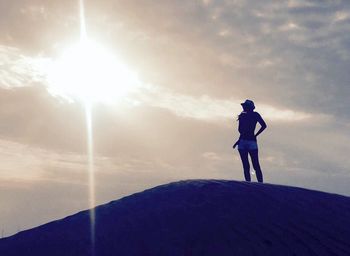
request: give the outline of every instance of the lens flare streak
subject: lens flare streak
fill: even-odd
[[[87,145],[88,161],[88,165],[89,187],[89,196],[90,216],[91,236],[91,240],[92,246],[94,246],[95,240],[95,209],[94,211],[95,203],[95,186],[94,167],[94,163],[93,142],[93,134],[92,121],[91,104],[87,103],[85,105],[86,120],[87,136]]]
[[[85,101],[86,126],[87,138],[87,151],[89,186],[89,195],[90,217],[90,221],[91,243],[91,254],[94,255],[95,249],[95,208],[94,210],[95,204],[95,184],[94,161],[93,140],[92,117],[91,107],[91,102]],[[85,17],[84,0],[79,0],[80,22],[80,37],[81,43],[87,42],[86,24]]]

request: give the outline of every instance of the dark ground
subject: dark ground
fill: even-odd
[[[350,198],[343,196],[293,187],[223,180],[186,180],[160,186],[135,194],[96,208],[95,256],[146,256],[185,256],[196,255],[200,256],[269,255],[288,256],[313,255],[317,256],[328,255],[350,255]],[[63,219],[26,231],[21,232],[11,237],[0,240],[0,256],[89,256],[93,255],[90,236],[89,211],[84,211]]]

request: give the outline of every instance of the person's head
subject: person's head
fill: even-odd
[[[252,111],[255,109],[255,106],[253,101],[248,99],[245,102],[241,103],[243,110],[247,112]]]

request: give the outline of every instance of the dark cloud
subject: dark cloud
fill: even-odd
[[[38,146],[45,148],[50,148],[80,152],[85,149],[85,138],[84,134],[85,130],[84,109],[77,104],[70,104],[65,101],[60,101],[49,95],[45,87],[40,86],[24,87],[7,90],[8,89],[0,89],[0,119],[1,121],[0,130],[2,137],[11,140],[26,144]]]
[[[174,89],[179,92],[199,96],[205,94],[223,98],[227,97],[244,98],[249,96],[274,105],[315,113],[336,114],[348,119],[348,114],[343,110],[348,108],[349,88],[347,84],[350,79],[347,70],[350,58],[348,52],[349,31],[348,21],[337,22],[336,18],[339,13],[349,11],[349,4],[345,2],[307,2],[296,4],[291,1],[272,2],[268,1],[236,1],[232,2],[218,1],[205,5],[198,1],[182,3],[167,1],[154,5],[149,2],[118,1],[113,3],[110,10],[104,9],[104,5],[100,5],[100,12],[109,17],[116,16],[115,21],[123,22],[123,28],[117,32],[125,36],[115,36],[123,50],[123,40],[129,44],[124,55],[132,55],[132,64],[141,70],[147,70],[148,75],[143,75],[147,81]],[[141,32],[135,37],[135,31]]]

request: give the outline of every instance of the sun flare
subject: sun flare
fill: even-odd
[[[128,94],[136,90],[139,85],[139,81],[136,73],[131,71],[127,66],[122,63],[109,51],[98,44],[87,40],[82,40],[81,42],[65,50],[61,57],[52,63],[48,73],[49,86],[49,90],[52,94],[61,96],[73,100],[80,100],[86,103],[93,103],[97,102],[110,103],[119,100]]]

